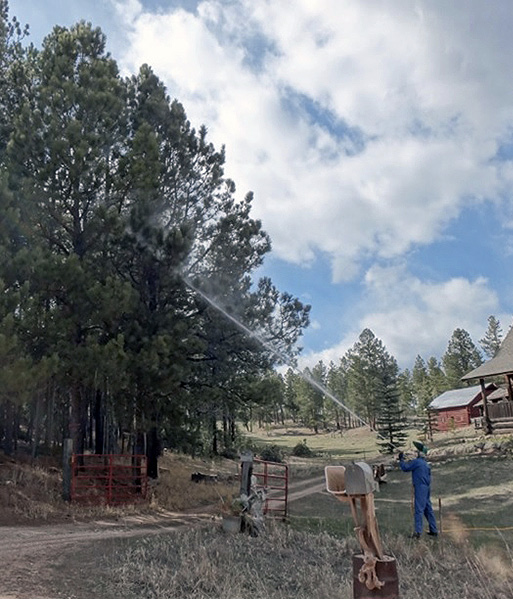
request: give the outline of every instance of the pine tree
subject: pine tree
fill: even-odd
[[[408,368],[398,374],[398,386],[400,397],[400,404],[405,413],[411,414],[415,413],[416,405],[412,375]]]
[[[492,315],[488,317],[488,327],[484,336],[479,342],[486,356],[490,359],[496,356],[497,353],[500,348],[502,340],[502,330],[499,321]]]
[[[297,394],[297,389],[300,377],[292,368],[288,368],[285,375],[285,382],[284,395],[285,407],[287,415],[290,418],[296,423],[299,411],[299,406]]]
[[[347,375],[345,367],[345,360],[341,360],[338,366],[331,362],[328,368],[327,377],[327,388],[340,402],[348,407],[347,384]],[[351,426],[349,413],[338,404],[328,397],[326,404],[326,412],[331,421],[335,421],[335,426],[338,431]]]
[[[391,454],[404,447],[408,435],[405,431],[407,424],[403,409],[401,408],[400,395],[396,378],[386,376],[383,382],[382,397],[380,405],[380,410],[376,422],[376,428],[378,432],[378,443],[381,453]]]
[[[323,363],[318,363],[312,369],[308,368],[304,369],[301,377],[298,382],[298,394],[299,416],[303,424],[314,431],[317,434],[324,423],[323,407],[324,405],[324,393],[310,381],[316,381],[319,385],[324,386],[324,380],[325,372]]]
[[[364,329],[360,335],[358,340],[347,354],[347,365],[348,395],[353,398],[357,410],[366,420],[370,426],[375,427],[376,418],[379,413],[384,381],[397,376],[398,370],[397,362],[387,351],[383,343],[368,329]]]
[[[464,387],[461,377],[482,364],[482,358],[477,348],[473,342],[468,332],[463,329],[457,328],[453,333],[449,341],[447,349],[442,358],[443,367],[449,388],[454,389]]]
[[[422,413],[433,398],[431,395],[431,389],[429,383],[429,377],[425,361],[420,355],[417,355],[412,372],[412,382],[415,401],[418,412]]]
[[[427,360],[427,369],[430,401],[445,391],[450,389],[446,376],[440,364],[439,360],[436,357],[432,356]]]
[[[203,447],[217,443],[218,421],[232,440],[234,419],[256,400],[253,391],[263,380],[274,390],[282,388],[268,373],[274,364],[292,362],[299,351],[295,345],[308,321],[309,308],[288,293],[279,291],[267,277],[255,282],[251,278],[271,246],[260,222],[251,217],[252,194],[236,202],[234,183],[223,176],[224,148],[218,151],[208,142],[206,128],[193,130],[179,101],[169,101],[164,86],[146,65],[135,78],[121,80],[115,63],[105,51],[104,33],[82,22],[71,28],[56,27],[44,41],[42,50],[19,54],[19,28],[7,25],[5,0],[0,0],[0,102],[5,110],[0,115],[0,169],[0,206],[7,217],[0,222],[1,278],[0,334],[10,334],[4,345],[31,359],[25,366],[42,389],[26,411],[31,414],[27,429],[34,430],[42,404],[49,407],[48,424],[59,409],[63,435],[72,432],[78,453],[94,440],[97,450],[112,449],[106,429],[144,432],[157,448],[160,435],[187,448],[203,439]],[[193,287],[202,289],[221,305],[219,310]],[[255,334],[224,317],[229,312]],[[20,319],[13,324],[3,320],[10,311]]]

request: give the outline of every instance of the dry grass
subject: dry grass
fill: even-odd
[[[160,460],[160,480],[153,488],[151,494],[151,505],[162,509],[180,511],[215,504],[221,505],[232,497],[238,488],[236,477],[238,473],[238,462],[224,459],[210,460],[193,459],[187,456],[165,453]],[[191,481],[191,475],[194,471],[218,477],[218,482],[214,484],[203,482],[196,483]]]
[[[0,461],[0,524],[13,524],[19,521],[28,521],[41,520],[46,521],[58,515],[62,508],[62,502],[60,498],[61,486],[59,475],[57,471],[37,465],[33,466],[17,462],[3,457]]]
[[[352,597],[352,555],[359,551],[354,537],[336,538],[325,533],[315,534],[292,530],[283,525],[272,525],[262,537],[254,538],[242,534],[228,535],[215,526],[139,542],[113,561],[109,579],[102,591],[105,597],[123,596],[127,599],[148,599],[241,599],[246,596],[255,599],[339,599]],[[446,542],[443,546],[432,540],[417,542],[396,536],[383,538],[387,553],[397,559],[401,596],[410,599],[506,599],[513,596],[513,589],[504,564],[500,575],[486,568],[492,564],[490,557],[472,553],[465,547]]]
[[[309,429],[297,426],[282,426],[275,425],[260,429],[255,429],[249,436],[252,442],[258,445],[269,444],[275,444],[289,454],[298,442],[305,440],[310,449],[325,459],[366,459],[377,454],[379,448],[376,442],[376,434],[365,427],[339,432],[335,431],[329,432],[321,432],[316,434]]]
[[[96,506],[68,503],[62,500],[62,473],[56,466],[44,462],[31,464],[22,460],[16,460],[0,455],[0,525],[23,523],[70,521],[86,521],[99,518],[106,519],[117,519],[136,514],[164,511],[184,511],[218,503],[220,511],[224,502],[230,501],[238,487],[236,482],[227,482],[236,478],[238,463],[227,460],[203,460],[166,453],[160,460],[160,477],[158,481],[150,484],[149,501],[145,503],[115,507],[100,505]],[[221,482],[214,484],[191,482],[191,474],[196,471],[218,476]]]

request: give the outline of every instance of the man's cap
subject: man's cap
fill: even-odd
[[[417,441],[413,441],[413,444],[417,449],[420,452],[427,454],[428,450],[427,446],[425,445],[421,442]]]

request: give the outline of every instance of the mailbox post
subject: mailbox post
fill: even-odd
[[[353,587],[354,599],[369,599],[377,597],[389,599],[399,599],[397,571],[395,559],[384,554],[381,542],[375,513],[374,494],[378,487],[373,475],[372,469],[366,462],[355,462],[347,466],[325,466],[326,487],[328,492],[334,495],[338,500],[349,503],[355,526],[355,531],[363,553],[353,556]]]

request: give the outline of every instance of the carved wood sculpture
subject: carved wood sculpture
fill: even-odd
[[[376,572],[376,561],[384,557],[375,513],[374,498],[374,493],[376,486],[371,468],[365,462],[357,462],[347,467],[341,466],[326,466],[325,473],[327,491],[335,496],[338,500],[349,503],[355,526],[355,531],[364,556],[363,564],[358,574],[358,579],[370,590],[383,588],[384,583],[378,579]]]

